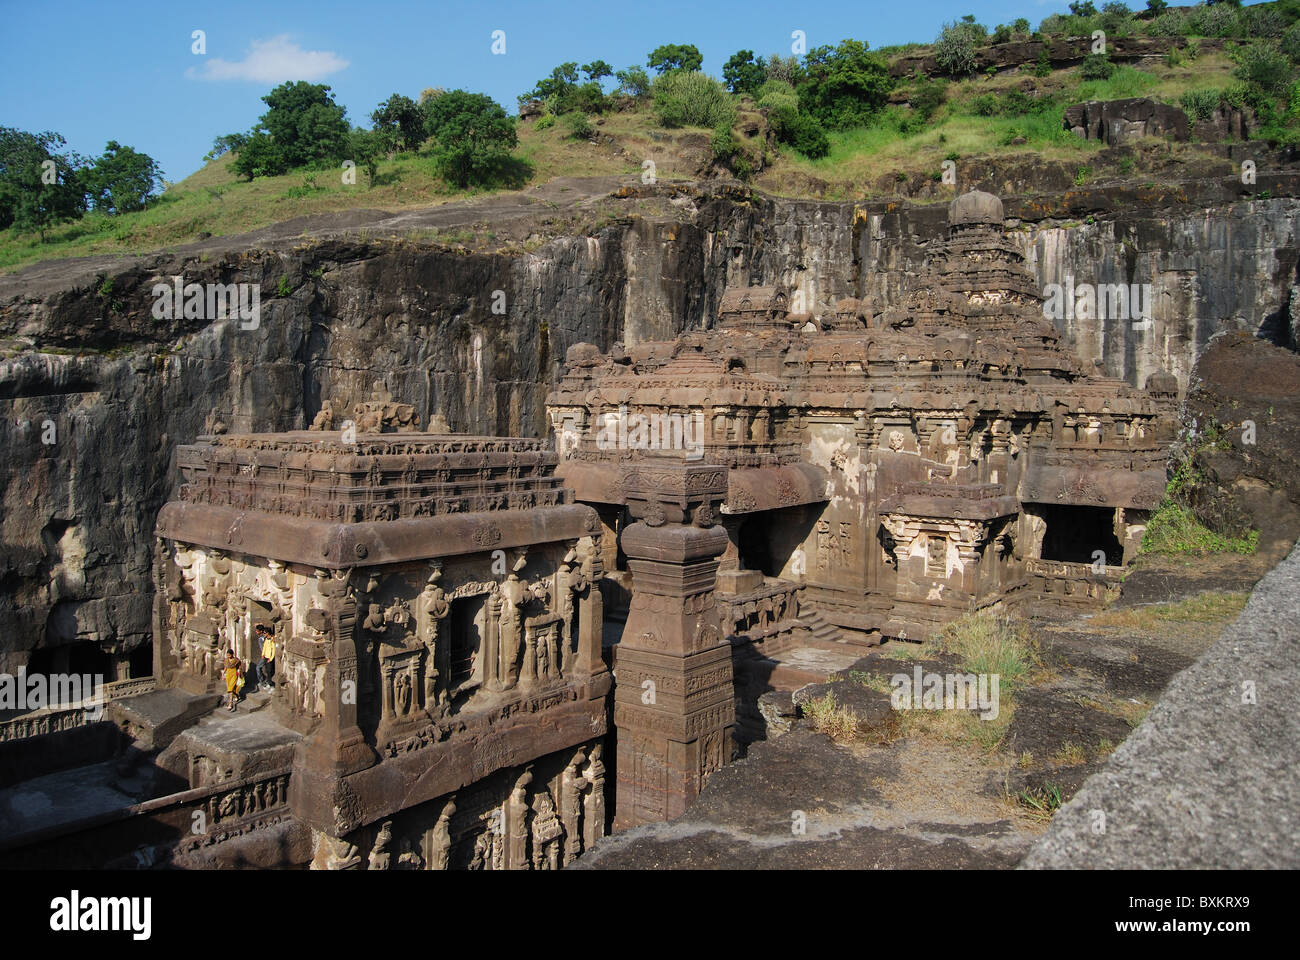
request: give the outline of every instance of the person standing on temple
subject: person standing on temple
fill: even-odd
[[[261,644],[260,657],[255,666],[255,677],[259,689],[263,687],[273,690],[274,661],[276,653],[276,646],[272,632],[265,624],[256,624],[256,634]]]
[[[224,664],[224,678],[229,699],[228,709],[233,712],[236,708],[241,676],[241,661],[236,655],[233,649],[228,649]]]

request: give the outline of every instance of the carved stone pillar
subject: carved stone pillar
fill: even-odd
[[[725,529],[714,523],[712,505],[726,498],[728,473],[723,466],[646,461],[627,478],[629,508],[638,520],[623,531],[621,544],[633,576],[632,599],[622,639],[616,650],[615,724],[618,729],[618,801],[614,829],[676,817],[697,796],[707,775],[730,758],[735,705],[730,646],[719,628],[714,596],[719,558],[729,542]]]
[[[444,806],[433,828],[428,831],[425,838],[425,858],[429,870],[448,870],[451,844],[450,821],[456,810],[455,800],[449,800]]]
[[[513,572],[500,587],[501,613],[498,620],[499,670],[498,674],[503,690],[514,686],[518,680],[517,667],[524,641],[525,625],[522,607],[527,599],[524,585]]]
[[[169,597],[172,593],[180,594],[179,585],[181,573],[170,557],[170,542],[162,537],[155,537],[153,568],[154,600],[152,614],[152,622],[154,642],[152,652],[152,673],[161,685],[167,678],[167,673],[178,666],[183,625],[174,614],[177,604],[170,604]],[[162,642],[165,636],[169,642]]]
[[[531,628],[525,623],[522,627],[524,634],[524,650],[519,681],[520,686],[525,688],[534,686],[538,678],[537,665],[537,649],[538,639],[536,630]]]
[[[698,794],[708,773],[729,759],[734,713],[731,649],[717,625],[714,591],[718,557],[726,546],[726,533],[719,525],[706,528],[678,525],[653,528],[637,522],[625,530],[622,543],[633,577],[633,595],[624,634],[616,652],[615,724],[618,729],[618,801],[614,829],[676,817]]]
[[[578,547],[583,553],[583,574],[585,585],[578,603],[578,644],[576,666],[579,675],[593,676],[607,672],[602,655],[603,598],[598,585],[603,572],[599,540],[597,536],[589,541],[585,537]]]
[[[329,643],[329,656],[325,669],[322,716],[315,730],[299,747],[295,757],[290,800],[296,815],[316,829],[340,837],[357,828],[360,811],[346,793],[343,778],[373,765],[379,758],[366,742],[357,722],[358,680],[356,648],[357,605],[355,592],[348,588],[348,575],[341,573],[320,583],[322,609],[308,612],[320,621]]]
[[[583,843],[584,832],[581,825],[584,793],[588,785],[582,774],[582,768],[587,755],[582,747],[574,752],[561,777],[560,798],[560,817],[563,828],[563,852],[562,863],[566,865],[573,861],[584,850]]]
[[[503,606],[498,592],[494,591],[487,599],[486,605],[484,649],[484,673],[483,682],[488,691],[498,691],[502,689],[499,659],[499,624]]]
[[[382,701],[381,724],[391,721],[396,716],[394,693],[394,679],[396,672],[392,659],[381,660],[381,691]]]
[[[590,850],[597,840],[605,835],[606,818],[605,811],[605,768],[602,760],[603,744],[598,742],[591,748],[589,760],[583,772],[583,777],[588,784],[583,813],[583,850]]]

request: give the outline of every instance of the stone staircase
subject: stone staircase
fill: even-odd
[[[824,649],[834,649],[843,647],[847,641],[842,629],[828,620],[820,611],[802,606],[797,619],[809,633],[805,641],[810,645],[820,647]],[[831,643],[832,647],[825,647]]]
[[[737,741],[745,744],[764,739],[775,718],[767,715],[782,708],[763,708],[763,702],[774,698],[790,712],[794,709],[790,696],[795,691],[810,684],[825,683],[833,674],[847,669],[868,652],[864,646],[850,641],[843,630],[814,609],[802,604],[797,618],[791,621],[792,628],[761,644],[752,646],[747,654],[736,662],[737,711]]]

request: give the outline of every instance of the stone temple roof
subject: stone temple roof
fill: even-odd
[[[156,535],[181,542],[330,569],[403,562],[585,536],[598,529],[594,511],[577,504],[556,473],[557,456],[541,440],[424,433],[360,434],[353,441],[328,431],[294,431],[285,433],[209,436],[177,448],[178,491],[161,510],[155,529]]]
[[[722,296],[718,313],[723,314],[734,312],[741,312],[775,310],[784,312],[787,308],[785,292],[775,286],[728,287]]]
[[[297,431],[284,433],[200,437],[196,443],[177,447],[177,466],[181,481],[176,501],[345,523],[360,523],[429,516],[562,505],[569,500],[554,472],[558,457],[539,440],[416,433],[362,434],[349,441],[332,433]]]
[[[958,197],[950,204],[948,220],[950,228],[969,225],[992,225],[1001,227],[1004,221],[1003,204],[997,196],[983,191],[970,191]]]

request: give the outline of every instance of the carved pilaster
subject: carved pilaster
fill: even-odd
[[[588,785],[584,802],[583,821],[583,849],[589,851],[597,840],[605,835],[605,769],[602,759],[603,747],[602,743],[595,743],[590,752],[590,758],[582,774]]]
[[[321,577],[319,588],[329,653],[325,669],[322,718],[313,734],[300,746],[291,783],[291,798],[296,815],[318,828],[332,828],[338,836],[357,826],[352,820],[359,813],[342,800],[343,776],[371,767],[379,758],[366,742],[357,721],[358,681],[356,644],[357,616],[356,592],[349,587],[350,574],[341,572],[329,581]]]
[[[633,599],[617,656],[618,681],[615,693],[615,723],[619,730],[618,795],[615,829],[678,816],[697,795],[708,773],[730,759],[734,701],[730,647],[718,626],[714,595],[718,559],[729,541],[723,528],[674,525],[655,527],[638,522],[625,529],[621,543],[633,575]]]

